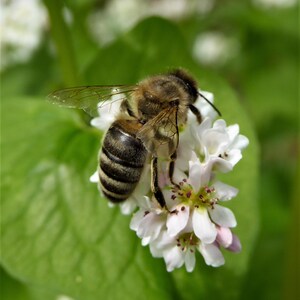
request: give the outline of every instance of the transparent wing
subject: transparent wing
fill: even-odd
[[[71,108],[77,108],[82,109],[93,117],[98,115],[97,109],[102,106],[111,103],[110,100],[115,100],[111,98],[114,96],[120,95],[120,97],[116,97],[115,101],[118,101],[124,99],[133,91],[138,87],[135,85],[125,85],[103,86],[85,86],[68,88],[55,91],[48,95],[48,99],[51,103]]]
[[[166,109],[161,112],[155,117],[147,122],[138,132],[137,137],[141,140],[148,151],[153,154],[160,157],[168,157],[175,152],[177,147],[179,138],[178,134],[177,117],[178,106],[173,106]]]

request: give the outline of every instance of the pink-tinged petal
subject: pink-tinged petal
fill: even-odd
[[[166,224],[167,228],[167,231],[170,236],[175,236],[182,230],[186,227],[189,218],[189,214],[190,210],[189,206],[183,205],[181,205],[176,207],[176,212],[169,213]]]
[[[235,227],[237,224],[235,217],[233,213],[230,209],[219,205],[215,205],[213,209],[209,208],[209,213],[212,220],[217,224],[224,227]]]
[[[187,249],[185,255],[185,264],[187,272],[192,272],[194,270],[196,261],[195,254],[195,250],[193,249]]]
[[[192,219],[194,231],[196,235],[199,239],[205,243],[211,243],[216,240],[217,231],[215,226],[216,225],[212,223],[210,219],[206,208],[205,208],[200,207],[195,209],[193,215]]]
[[[219,244],[225,248],[227,248],[231,245],[233,240],[233,236],[231,230],[229,228],[223,227],[217,227],[217,237],[216,239]]]
[[[225,262],[224,258],[219,248],[214,244],[207,244],[201,243],[199,247],[199,250],[200,252],[203,256],[206,264],[214,267],[218,267],[224,264]]]
[[[190,161],[189,164],[189,177],[188,182],[192,185],[195,192],[198,192],[200,188],[201,184],[202,167],[199,161],[194,162]]]
[[[222,201],[226,201],[231,199],[235,197],[238,193],[238,189],[235,188],[229,185],[223,183],[219,181],[216,181],[213,185],[216,191],[216,196]]]
[[[239,239],[236,235],[233,234],[233,237],[231,245],[228,247],[226,249],[232,252],[236,252],[236,253],[240,252],[242,248],[241,243]]]
[[[167,267],[167,271],[170,272],[174,270],[176,268],[180,268],[184,263],[183,254],[179,247],[176,246],[169,249],[164,252],[164,259]]]

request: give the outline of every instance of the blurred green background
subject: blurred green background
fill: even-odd
[[[193,299],[300,299],[299,290],[299,193],[299,81],[299,3],[293,0],[249,0],[245,1],[179,0],[174,1],[152,0],[101,1],[91,0],[60,1],[56,0],[31,1],[1,1],[1,221],[1,299]],[[108,209],[88,179],[96,167],[95,162],[99,145],[99,134],[88,126],[86,116],[48,104],[44,98],[53,90],[69,86],[96,84],[132,84],[148,75],[159,73],[180,66],[190,70],[202,86],[215,94],[216,102],[228,123],[240,123],[242,133],[249,137],[251,147],[245,153],[245,165],[236,170],[239,178],[231,179],[241,191],[239,214],[235,202],[231,206],[241,224],[239,234],[244,246],[243,254],[226,256],[229,265],[222,270],[205,267],[198,255],[196,264],[201,266],[191,275],[182,270],[167,274],[162,260],[151,258],[148,249],[140,247],[138,239],[128,228],[129,219],[121,215],[117,209]],[[249,200],[243,207],[243,194]],[[113,264],[123,265],[114,269]]]

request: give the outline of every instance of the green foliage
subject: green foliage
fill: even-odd
[[[239,122],[243,132],[250,137],[252,145],[239,169],[231,179],[231,183],[242,187],[239,203],[234,209],[240,222],[239,232],[246,249],[238,256],[227,256],[228,264],[223,268],[216,270],[204,266],[199,256],[198,269],[190,276],[183,270],[168,274],[162,261],[151,257],[147,248],[142,248],[134,234],[129,229],[129,219],[119,213],[118,208],[109,209],[105,199],[100,199],[96,186],[90,183],[88,179],[96,168],[100,136],[79,121],[74,112],[52,106],[41,99],[24,98],[7,100],[3,106],[4,110],[12,113],[4,115],[3,124],[5,128],[5,143],[2,148],[5,159],[2,166],[3,178],[2,189],[4,198],[3,205],[3,265],[16,277],[36,285],[46,287],[60,294],[66,294],[77,299],[94,299],[106,296],[109,299],[144,299],[149,298],[172,299],[176,290],[179,297],[185,298],[186,281],[195,283],[200,279],[204,287],[189,288],[190,297],[195,297],[200,294],[204,296],[213,291],[220,294],[227,285],[227,297],[236,296],[241,277],[245,272],[257,226],[247,229],[248,217],[257,219],[257,209],[255,202],[257,167],[257,146],[250,124],[229,88],[217,78],[210,76],[203,84],[203,89],[218,86],[216,93],[217,102],[229,122],[234,120]],[[144,75],[163,71],[170,67],[182,66],[197,74],[201,74],[182,45],[183,40],[176,27],[161,19],[152,18],[143,22],[115,43],[102,50],[86,73],[86,77],[94,84],[98,80],[105,83],[105,78],[117,82],[123,82],[128,74],[125,70],[131,70],[129,79],[135,82]],[[122,55],[118,55],[118,69],[111,69],[116,63],[116,55],[122,48]],[[214,281],[223,282],[218,288],[209,283]],[[168,56],[167,44],[172,50],[172,54]],[[225,109],[228,105],[234,109]],[[158,43],[161,38],[164,42]],[[250,165],[252,170],[248,172]]]
[[[68,62],[58,64],[44,43],[30,62],[21,66],[16,66],[4,72],[2,82],[1,195],[2,200],[1,233],[1,291],[3,299],[12,300],[56,299],[61,294],[77,299],[239,299],[265,298],[279,299],[281,278],[279,274],[283,265],[284,237],[289,221],[289,187],[295,160],[293,151],[285,162],[278,163],[283,156],[293,150],[296,129],[290,130],[297,120],[296,106],[297,90],[294,79],[296,75],[295,50],[294,12],[285,11],[286,22],[279,26],[280,14],[253,10],[237,1],[231,1],[229,6],[218,6],[205,20],[196,16],[178,25],[163,19],[154,17],[142,21],[111,44],[98,49],[81,25],[94,1],[80,1],[69,3],[78,21],[65,28],[72,36],[64,40],[62,35],[55,39],[67,57],[63,43],[67,43],[74,53]],[[224,174],[223,181],[239,188],[239,196],[228,204],[236,215],[238,226],[235,231],[241,239],[243,249],[240,254],[225,253],[226,265],[216,269],[205,265],[199,254],[195,271],[189,275],[183,268],[167,274],[163,260],[153,258],[147,247],[142,247],[139,240],[129,228],[130,218],[121,215],[118,208],[108,208],[106,200],[100,197],[96,186],[88,181],[97,166],[97,155],[101,139],[99,132],[89,127],[81,115],[74,111],[53,106],[45,101],[46,94],[55,88],[69,84],[130,84],[150,75],[160,73],[176,67],[183,67],[196,77],[202,89],[212,91],[217,105],[228,124],[238,123],[242,134],[250,138],[250,144],[243,154],[243,158],[231,174]],[[189,48],[190,40],[200,31],[218,28],[226,24],[224,31],[233,33],[241,42],[243,51],[230,66],[208,68],[199,65],[192,59]],[[235,93],[220,75],[239,90],[251,117],[245,112]],[[270,31],[285,42],[270,46]],[[60,7],[59,1],[45,1],[52,11]],[[257,129],[263,152],[261,156],[252,121]],[[263,158],[263,173],[259,179],[259,156]],[[52,12],[52,23],[57,21],[58,15]],[[261,41],[253,44],[253,36]],[[291,55],[282,55],[287,48]],[[55,33],[60,34],[58,26]]]

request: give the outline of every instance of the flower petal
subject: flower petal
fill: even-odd
[[[219,248],[214,244],[209,244],[201,243],[199,247],[199,250],[203,256],[206,264],[211,266],[216,267],[223,265],[225,262],[224,258]]]
[[[137,230],[142,219],[144,217],[145,211],[144,211],[140,209],[140,210],[135,213],[132,218],[130,224],[130,229],[135,230],[133,231],[137,231]]]
[[[122,214],[126,215],[130,215],[135,209],[137,206],[137,202],[135,198],[133,197],[131,197],[119,205],[121,210]]]
[[[194,231],[197,237],[202,241],[207,244],[211,243],[216,240],[217,231],[215,226],[211,221],[208,214],[207,209],[205,208],[200,207],[195,209],[193,215],[192,219]]]
[[[231,245],[228,247],[226,249],[232,252],[236,252],[236,253],[240,252],[242,248],[241,243],[239,239],[236,235],[233,234],[233,237]]]
[[[235,125],[231,125],[227,127],[227,132],[231,141],[235,141],[233,140],[238,136],[239,132],[239,125],[237,124],[233,124]]]
[[[239,149],[231,149],[233,150],[227,151],[227,157],[226,159],[231,163],[232,167],[236,165],[241,159],[242,157],[241,150]]]
[[[94,183],[98,183],[99,181],[99,176],[98,171],[95,171],[90,177],[90,179],[89,177],[90,182]]]
[[[188,182],[192,185],[195,192],[198,192],[200,188],[201,184],[202,167],[199,161],[200,160],[198,160],[194,162],[190,161],[189,164],[189,175]]]
[[[242,150],[242,149],[246,148],[249,144],[249,140],[246,136],[242,135],[239,135],[237,139],[234,142],[231,147],[233,148],[237,148]]]
[[[231,230],[229,228],[225,227],[217,227],[217,239],[216,239],[219,244],[225,248],[227,248],[231,245],[233,240],[233,236]]]
[[[164,259],[167,267],[167,271],[170,272],[174,270],[176,268],[180,268],[184,263],[183,254],[179,247],[175,246],[173,247],[164,253]]]
[[[212,208],[208,208],[210,216],[215,223],[221,226],[226,227],[235,227],[237,224],[235,217],[233,213],[230,209],[219,205],[215,205],[213,209]]]
[[[192,272],[194,270],[196,261],[195,255],[195,251],[192,249],[187,249],[185,255],[185,264],[187,272]]]
[[[230,162],[222,158],[213,156],[209,156],[209,158],[212,162],[213,166],[213,168],[215,171],[219,171],[223,173],[226,173],[232,170],[233,168],[233,164]]]
[[[171,213],[168,216],[166,224],[167,228],[167,231],[170,236],[176,236],[180,231],[184,229],[187,224],[189,217],[189,213],[190,209],[189,206],[184,205],[180,205],[175,208],[177,212]]]
[[[229,200],[235,197],[238,193],[238,189],[226,184],[219,181],[216,181],[213,185],[216,191],[217,197],[220,199],[218,200],[224,201]]]

